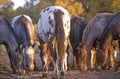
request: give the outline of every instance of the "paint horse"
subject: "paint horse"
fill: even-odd
[[[51,6],[46,8],[41,11],[40,16],[38,23],[38,28],[37,32],[38,36],[39,39],[41,44],[40,44],[42,48],[42,53],[44,54],[43,57],[45,64],[43,69],[43,73],[47,73],[45,72],[46,68],[46,65],[48,61],[47,61],[48,56],[48,52],[49,50],[52,57],[51,60],[53,61],[54,67],[54,77],[63,77],[65,73],[65,68],[64,64],[65,66],[66,55],[66,51],[68,44],[68,38],[70,30],[70,19],[69,12],[65,9],[63,7],[57,6]],[[59,70],[60,68],[60,72],[59,74]],[[60,64],[59,66],[57,65]]]
[[[9,22],[6,18],[7,17],[1,16],[0,17],[0,44],[4,44],[7,50],[9,59],[10,59],[11,68],[13,69],[13,73],[25,74],[25,71],[23,67],[23,56],[21,52],[20,51],[19,44],[17,40],[18,40],[16,35]]]
[[[107,25],[107,26],[104,31],[102,37],[100,45],[101,53],[103,54],[104,60],[103,64],[104,66],[107,61],[108,55],[108,50],[112,41],[115,40],[120,40],[120,12],[118,13],[117,13],[113,16],[111,20]]]
[[[97,47],[98,49],[98,44],[97,44],[101,39],[102,34],[104,30],[108,23],[111,19],[114,14],[112,13],[98,13],[100,14],[96,14],[90,21],[86,27],[84,31],[82,36],[82,40],[80,44],[79,45],[78,49],[79,53],[80,53],[82,54],[80,58],[81,58],[82,62],[82,66],[81,67],[83,71],[85,71],[90,68],[90,69],[94,69],[95,67],[96,58],[94,56],[96,53]]]
[[[33,70],[34,68],[34,51],[33,47],[34,41],[34,29],[31,18],[29,16],[25,15],[19,15],[13,18],[11,23],[12,25],[12,27],[17,35],[19,40],[19,44],[20,44],[22,49],[24,49],[24,53],[23,51],[24,55],[24,65],[26,70]]]
[[[78,60],[79,56],[78,51],[76,48],[78,47],[79,43],[80,41],[81,43],[83,31],[85,28],[88,22],[87,22],[85,18],[79,16],[75,16],[77,17],[73,17],[71,20],[71,24],[70,22],[71,26],[70,34],[69,38],[70,36],[70,40],[73,50],[73,67],[76,69],[78,65],[78,62],[79,58]]]

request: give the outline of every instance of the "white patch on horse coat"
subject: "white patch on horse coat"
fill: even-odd
[[[64,71],[67,71],[68,67],[67,66],[67,59],[68,55],[65,51],[65,55],[64,66]]]
[[[40,14],[40,18],[38,22],[38,28],[37,32],[39,37],[45,42],[47,42],[51,41],[52,37],[53,38],[55,31],[55,24],[54,11],[59,9],[60,10],[64,13],[63,18],[63,25],[65,32],[65,36],[68,37],[70,30],[70,19],[69,14],[67,10],[59,6],[50,6],[52,7],[48,7],[42,10]],[[52,26],[49,22],[49,19],[52,20]],[[48,36],[47,33],[49,32],[52,32],[50,33],[49,34]]]
[[[114,60],[117,61],[117,50],[115,50],[114,53]]]
[[[91,50],[91,67],[94,68],[94,57],[96,52],[94,51],[96,50]]]

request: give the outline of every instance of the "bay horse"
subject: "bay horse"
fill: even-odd
[[[48,7],[44,9],[40,12],[40,17],[38,21],[38,27],[37,34],[40,41],[40,44],[42,48],[43,58],[44,62],[45,62],[43,70],[43,74],[44,73],[48,74],[46,72],[46,65],[48,61],[47,62],[48,55],[48,51],[49,51],[52,57],[51,56],[51,61],[53,61],[54,69],[54,76],[52,77],[60,77],[62,78],[64,76],[65,72],[65,67],[66,53],[65,54],[68,44],[68,40],[70,29],[70,19],[69,12],[67,10],[60,6],[52,6]],[[60,72],[59,74],[59,70],[60,68]],[[57,65],[60,64],[59,66]]]
[[[80,57],[82,61],[82,70],[85,71],[89,68],[92,69],[94,69],[95,61],[93,60],[96,60],[93,55],[96,54],[96,51],[98,47],[97,43],[101,40],[101,38],[103,31],[107,25],[108,23],[111,19],[114,14],[112,13],[99,13],[97,14],[90,20],[85,29],[83,32],[82,39],[77,49],[78,49],[78,50],[81,55],[81,57]]]
[[[71,19],[71,23],[69,24],[71,24],[70,28],[71,28],[70,32],[70,36],[68,37],[70,37],[70,41],[73,49],[73,66],[76,70],[78,63],[79,58],[78,60],[79,57],[77,56],[79,56],[78,51],[76,48],[78,47],[79,43],[80,41],[81,43],[83,31],[85,28],[88,22],[87,21],[85,18],[78,16],[76,16]]]
[[[31,18],[27,15],[17,15],[19,16],[15,16],[12,20],[11,24],[13,29],[14,29],[15,32],[18,37],[19,41],[18,41],[21,46],[21,48],[25,51],[23,52],[24,54],[24,60],[25,58],[24,65],[26,70],[33,70],[34,68],[34,48],[33,50],[34,38],[35,38],[34,35],[34,29],[33,24]]]
[[[113,16],[111,20],[108,24],[103,33],[101,40],[100,46],[101,52],[103,55],[104,59],[103,66],[105,66],[106,61],[107,63],[108,54],[108,50],[112,41],[115,40],[120,40],[120,12],[117,13]]]
[[[13,71],[13,73],[25,74],[25,71],[23,65],[23,56],[20,50],[18,41],[17,36],[11,26],[9,22],[5,16],[0,16],[0,44],[4,44],[7,50],[8,54],[8,56],[10,60],[11,67]]]

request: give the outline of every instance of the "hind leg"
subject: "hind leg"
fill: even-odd
[[[44,62],[45,62],[43,66],[43,77],[47,77],[48,71],[48,65],[47,56],[45,56],[47,55],[43,56]]]
[[[73,51],[73,68],[76,69],[77,69],[78,61],[78,51],[77,53],[76,48],[74,48]]]
[[[103,54],[103,58],[104,58],[102,63],[102,67],[103,69],[107,69],[108,67],[108,46]]]
[[[69,54],[65,53],[64,65],[64,69],[66,72],[68,68],[67,63],[68,55]]]
[[[114,61],[112,51],[112,49],[110,45],[109,52],[110,63],[109,66],[110,64],[109,68],[112,69],[114,68]]]

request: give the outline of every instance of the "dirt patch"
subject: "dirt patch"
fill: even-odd
[[[42,64],[38,53],[36,54],[35,55],[35,60],[37,64],[37,66],[39,70],[37,71],[27,72],[27,74],[23,75],[12,74],[12,71],[10,67],[9,60],[8,56],[7,55],[3,56],[0,56],[0,67],[2,70],[0,72],[0,79],[43,79],[42,74],[42,70],[41,72],[42,68]],[[96,71],[89,72],[91,71],[85,72],[81,72],[78,70],[68,70],[65,74],[65,75],[64,79],[120,79],[120,72],[118,71],[116,72],[108,70]],[[72,66],[72,62],[73,60],[72,53],[70,53],[69,62],[68,60],[69,64],[68,62],[70,69]],[[51,79],[52,77],[53,71],[49,71],[49,74],[47,78],[43,78],[46,79]]]

